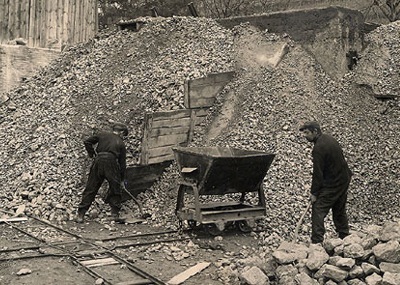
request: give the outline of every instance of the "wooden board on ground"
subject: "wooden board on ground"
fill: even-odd
[[[0,223],[5,222],[17,222],[26,221],[29,219],[26,217],[12,217],[10,218],[2,218],[0,219]]]
[[[81,264],[89,268],[104,266],[109,265],[114,265],[119,264],[119,262],[113,258],[103,258],[101,259],[96,259],[81,261]]]
[[[166,283],[169,285],[177,285],[182,283],[188,279],[189,278],[200,272],[209,266],[211,264],[208,262],[201,262],[194,266],[175,276]]]

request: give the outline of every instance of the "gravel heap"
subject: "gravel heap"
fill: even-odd
[[[289,39],[263,33],[245,25],[234,29],[235,36],[235,46],[252,43],[257,47],[268,41],[286,40],[291,49],[276,68],[272,68],[267,65],[255,64],[256,60],[238,49],[237,60],[241,65],[236,79],[225,88],[202,128],[197,129],[193,146],[222,146],[249,149],[256,149],[274,153],[276,157],[266,177],[264,185],[267,202],[267,216],[258,224],[262,229],[285,238],[292,236],[296,224],[308,203],[312,169],[311,154],[312,146],[300,136],[298,128],[305,120],[317,120],[321,123],[323,131],[336,137],[343,147],[345,155],[354,174],[350,190],[348,210],[352,225],[359,224],[380,223],[400,216],[398,194],[400,183],[398,135],[400,126],[400,108],[398,100],[383,102],[374,98],[369,90],[353,84],[355,73],[348,73],[342,81],[336,81],[329,77],[311,55]],[[173,212],[176,195],[176,166],[173,165],[165,177],[145,199],[149,209],[154,209],[163,215],[155,215],[155,223],[176,225]],[[215,138],[208,140],[206,134],[212,123],[219,115],[227,97],[235,101],[235,111],[227,127]],[[307,217],[300,234],[307,236],[309,222]],[[379,31],[384,34],[383,28]]]
[[[282,37],[259,31],[247,25],[241,25],[231,31],[226,30],[211,20],[180,17],[151,19],[143,18],[148,23],[138,32],[120,31],[100,36],[89,43],[71,48],[62,54],[60,59],[7,95],[10,99],[0,106],[0,141],[2,145],[0,160],[0,207],[14,210],[23,203],[26,211],[50,220],[63,221],[72,218],[85,182],[84,176],[90,163],[83,148],[82,138],[109,125],[112,120],[126,122],[131,130],[128,146],[131,164],[137,163],[144,113],[183,108],[183,80],[205,76],[209,73],[236,70],[238,75],[221,93],[204,124],[196,130],[193,146],[225,146],[274,152],[276,157],[265,179],[268,214],[257,226],[282,237],[289,236],[307,203],[311,177],[312,164],[310,159],[312,146],[299,136],[298,127],[305,120],[315,119],[321,123],[324,132],[333,134],[343,146],[345,154],[354,173],[349,204],[349,212],[352,223],[383,222],[400,216],[398,194],[400,180],[398,167],[400,156],[398,145],[400,121],[398,100],[384,102],[376,100],[368,90],[353,85],[355,73],[350,73],[340,82],[329,77],[311,55],[287,37]],[[174,211],[176,201],[177,167],[173,164],[153,188],[142,196],[145,210],[153,214],[150,223],[177,227]],[[288,44],[290,50],[275,69],[256,59],[257,54],[245,52],[251,44],[255,50],[279,40]],[[227,127],[218,136],[209,140],[206,135],[211,124],[219,115],[229,94],[234,96],[235,109]],[[380,33],[391,33],[393,25],[386,32],[382,26]],[[301,233],[306,234],[309,229],[305,226]],[[361,59],[368,61],[368,53]]]
[[[357,66],[355,81],[360,84],[366,84],[372,87],[374,93],[384,96],[400,96],[400,88],[399,65],[398,60],[400,57],[400,36],[399,38],[400,21],[398,21],[379,27],[371,33],[366,35],[365,40],[368,44],[366,48],[361,55],[361,60]]]
[[[120,121],[128,124],[130,129],[127,148],[129,152],[128,164],[136,164],[140,147],[145,112],[163,111],[182,108],[184,96],[184,80],[205,76],[210,73],[231,71],[233,67],[232,50],[232,35],[212,20],[180,17],[171,18],[144,18],[139,20],[148,23],[138,32],[122,31],[105,33],[88,43],[70,48],[61,54],[60,58],[41,71],[35,76],[26,80],[16,89],[6,95],[9,99],[0,105],[0,140],[2,147],[0,151],[0,207],[6,209],[15,209],[22,204],[26,204],[26,211],[47,219],[60,221],[71,219],[83,188],[90,161],[87,157],[81,140],[99,129],[108,129],[111,121]]]

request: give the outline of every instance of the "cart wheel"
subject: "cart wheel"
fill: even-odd
[[[193,220],[187,220],[188,226],[191,228],[189,229],[194,229],[198,228],[199,224],[198,225],[197,221]]]
[[[204,227],[207,232],[208,233],[213,236],[217,236],[221,234],[222,232],[215,223],[212,223],[208,224],[204,224]]]
[[[252,230],[252,228],[251,228],[246,220],[239,220],[241,221],[236,221],[236,225],[238,229],[242,232],[246,233],[250,233]]]

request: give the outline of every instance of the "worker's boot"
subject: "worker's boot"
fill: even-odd
[[[120,217],[119,211],[120,210],[116,208],[112,208],[111,211],[111,219],[117,223],[124,223],[125,221],[125,219]]]
[[[85,212],[78,211],[77,215],[75,219],[75,222],[79,223],[83,223],[84,221]]]

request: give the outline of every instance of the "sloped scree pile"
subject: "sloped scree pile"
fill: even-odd
[[[100,128],[106,128],[110,121],[122,121],[129,124],[131,131],[128,145],[131,163],[135,163],[139,152],[143,118],[145,112],[182,108],[184,80],[204,76],[211,72],[237,71],[237,78],[224,89],[203,125],[196,130],[193,145],[206,146],[213,145],[263,150],[277,155],[264,181],[269,214],[261,223],[262,227],[285,238],[294,232],[294,226],[307,204],[311,178],[311,146],[299,136],[298,127],[304,120],[315,119],[321,122],[323,129],[339,139],[354,173],[349,210],[352,222],[359,223],[379,222],[400,216],[397,196],[400,184],[398,165],[400,157],[397,139],[400,125],[398,101],[380,102],[364,91],[352,85],[354,74],[348,74],[342,81],[334,81],[326,74],[312,56],[288,38],[261,32],[247,25],[242,25],[230,32],[209,19],[172,18],[143,19],[148,23],[137,33],[122,31],[102,36],[85,45],[75,47],[62,54],[60,59],[8,95],[10,99],[1,106],[0,141],[3,146],[0,159],[1,207],[12,210],[24,203],[26,210],[46,219],[61,221],[71,219],[83,187],[83,177],[89,163],[82,145],[82,138]],[[153,214],[151,223],[176,226],[174,207],[176,199],[177,166],[173,164],[154,188],[142,195],[145,209]],[[276,68],[258,62],[252,53],[243,52],[249,44],[258,47],[277,41],[287,42],[291,49]],[[228,95],[235,100],[235,112],[226,129],[218,136],[209,140],[206,135],[210,124],[218,115]],[[305,226],[302,231],[305,235],[309,229]]]
[[[205,76],[210,73],[231,71],[233,67],[231,34],[211,20],[180,17],[163,19],[143,18],[148,23],[137,33],[127,31],[113,32],[101,35],[89,43],[73,47],[62,53],[59,59],[7,95],[9,101],[1,103],[0,132],[0,142],[2,146],[0,153],[0,186],[1,208],[14,209],[24,203],[27,211],[45,219],[64,221],[72,218],[85,182],[85,175],[91,162],[84,151],[82,139],[100,129],[109,129],[111,121],[119,121],[129,124],[130,132],[127,145],[129,154],[128,164],[135,164],[139,153],[143,126],[143,117],[146,112],[162,111],[183,108],[184,80]]]
[[[400,39],[399,37],[400,21],[397,21],[384,26],[378,27],[374,32],[369,34],[365,37],[365,41],[368,43],[368,47],[362,55],[361,61],[356,67],[356,72],[355,81],[360,84],[367,84],[372,87],[374,93],[385,96],[400,96],[400,79],[398,71],[399,67],[398,59],[400,58]]]
[[[221,146],[262,150],[275,153],[276,157],[266,177],[264,185],[267,202],[267,216],[259,223],[263,229],[282,237],[290,237],[294,232],[296,223],[307,205],[311,180],[312,163],[310,159],[312,146],[299,135],[298,128],[303,121],[315,119],[320,122],[324,131],[336,137],[341,144],[354,174],[350,189],[348,210],[352,227],[357,228],[358,224],[379,223],[400,217],[398,193],[400,188],[400,172],[397,166],[400,159],[398,136],[400,125],[399,100],[383,102],[375,99],[367,88],[363,88],[353,84],[355,73],[349,73],[341,81],[336,81],[329,77],[311,55],[300,46],[285,38],[263,33],[243,24],[234,30],[236,47],[242,47],[252,45],[259,46],[266,42],[286,41],[290,48],[288,53],[276,68],[261,64],[255,64],[257,55],[244,53],[237,49],[238,74],[235,80],[228,85],[218,98],[218,102],[212,109],[202,128],[196,130],[194,146]],[[176,224],[172,207],[168,208],[157,202],[176,198],[176,179],[168,179],[176,170],[173,165],[172,169],[154,190],[154,194],[145,197],[150,208],[160,209],[163,215],[154,222]],[[219,116],[227,98],[234,98],[236,106],[234,113],[227,127],[215,138],[207,139],[207,133],[214,119]],[[310,222],[307,215],[301,233],[308,237]],[[382,27],[378,33],[392,33],[394,28],[390,27],[386,31]],[[372,51],[368,51],[362,60],[368,62],[367,56]],[[157,203],[151,203],[152,197]],[[379,37],[371,37],[379,41]]]

